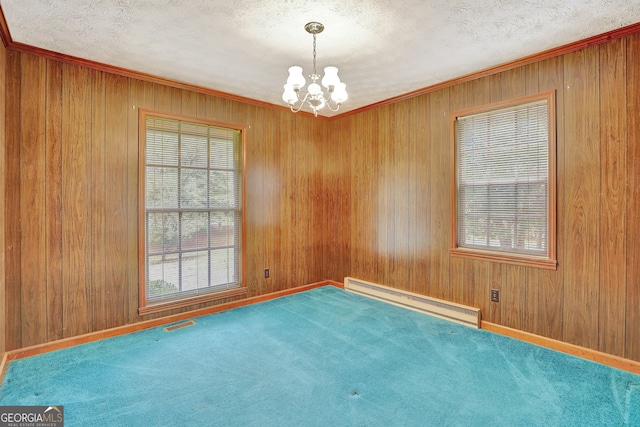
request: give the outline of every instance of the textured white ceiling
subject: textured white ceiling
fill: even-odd
[[[325,24],[325,31],[317,36],[318,69],[332,64],[340,69],[339,75],[346,84],[349,97],[340,112],[352,110],[496,65],[635,23],[640,21],[640,0],[220,0],[0,0],[13,41],[57,52],[279,105],[289,65],[300,65],[308,75],[312,67],[312,37],[304,29],[304,24],[314,20]],[[324,108],[325,116],[336,115]]]

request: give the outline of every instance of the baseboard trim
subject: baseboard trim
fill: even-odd
[[[485,321],[481,321],[481,329],[503,335],[571,355],[615,368],[638,374],[640,374],[640,362],[583,347],[515,329]]]
[[[3,378],[6,367],[8,363],[8,355],[5,351],[2,356],[2,358],[0,362],[0,383],[2,379]]]
[[[325,283],[328,285],[334,286],[339,288],[344,289],[344,283],[342,282],[335,281],[331,280],[327,280]]]
[[[33,356],[78,345],[118,336],[160,326],[167,324],[228,310],[274,299],[328,285],[342,287],[340,283],[327,280],[261,295],[247,298],[200,309],[126,325],[41,344],[9,351],[4,354],[0,367],[0,381],[2,380],[7,364],[11,361]]]

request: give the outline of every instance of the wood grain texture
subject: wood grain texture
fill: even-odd
[[[599,350],[619,356],[624,355],[626,301],[626,226],[627,222],[626,207],[626,191],[627,169],[626,160],[627,146],[626,85],[626,39],[620,39],[601,46],[599,52],[600,82],[600,155],[601,159],[600,178],[601,187],[600,206],[600,236],[599,319]]]
[[[349,139],[352,145],[350,163],[350,179],[351,183],[350,206],[351,217],[350,246],[351,272],[364,280],[376,279],[378,275],[378,264],[375,257],[379,231],[376,225],[379,200],[378,199],[378,182],[377,167],[379,154],[377,139],[378,116],[372,112],[368,112],[345,119],[349,121],[350,129]]]
[[[319,252],[323,258],[322,264],[317,266],[319,276],[329,275],[328,279],[342,282],[350,272],[350,258],[344,255],[349,253],[351,241],[351,211],[352,207],[350,197],[352,190],[349,170],[351,165],[351,145],[344,141],[350,141],[351,132],[349,119],[328,127],[328,123],[322,123],[322,138],[320,143],[326,148],[322,150],[322,161],[313,173],[316,180],[321,180],[322,186],[319,201],[321,205],[316,210],[322,225],[322,234],[324,238]]]
[[[434,207],[431,201],[433,197],[432,192],[433,185],[431,178],[433,166],[432,162],[422,160],[430,158],[432,147],[429,131],[431,122],[431,104],[428,96],[420,96],[409,101],[407,121],[404,125],[407,131],[408,147],[408,160],[409,164],[408,173],[408,221],[407,272],[409,276],[409,290],[416,293],[427,294],[432,292],[429,265],[435,251],[433,243],[430,238],[432,234],[430,229],[433,223]]]
[[[430,181],[430,197],[429,204],[431,210],[429,232],[427,243],[429,252],[428,266],[429,272],[427,289],[426,293],[440,299],[450,299],[449,270],[449,257],[448,252],[449,246],[450,224],[449,219],[450,175],[448,169],[441,166],[449,163],[449,133],[448,118],[450,110],[449,88],[429,94],[429,126],[427,138],[430,142],[430,151],[426,154],[426,160],[430,166],[430,176],[424,177]],[[417,158],[418,163],[423,159]]]
[[[45,69],[47,61],[42,58],[27,55],[22,57],[21,102],[21,113],[24,120],[29,125],[22,127],[20,142],[20,181],[22,189],[20,200],[20,211],[31,213],[21,218],[21,247],[23,251],[21,258],[21,301],[29,301],[28,308],[22,312],[23,333],[22,340],[23,345],[32,345],[46,342],[47,308],[46,269],[42,268],[46,263],[45,227],[46,222],[45,207],[45,188],[42,184],[45,180],[45,115],[44,108],[46,77]]]
[[[6,102],[5,109],[7,117],[5,121],[5,137],[6,149],[4,198],[6,210],[5,215],[5,266],[6,329],[6,336],[5,341],[7,350],[18,348],[22,347],[22,315],[21,292],[21,244],[20,231],[21,207],[20,198],[21,191],[20,178],[20,135],[22,123],[21,114],[21,55],[15,52],[8,52],[7,58],[6,95]]]
[[[526,279],[525,277],[526,286],[524,291],[523,324],[522,329],[527,332],[534,333],[538,333],[539,326],[538,315],[539,293],[540,284],[539,281],[539,269],[535,268],[526,268]],[[525,80],[525,95],[532,95],[544,92],[539,89],[540,71],[540,63],[538,62],[524,66]]]
[[[640,123],[640,35],[633,35],[627,41],[627,121],[628,125],[627,180],[627,231],[626,235],[627,251],[627,265],[625,327],[625,338],[624,357],[635,360],[640,360],[640,244],[640,183]],[[616,310],[624,310],[624,307],[615,307]]]
[[[562,339],[562,323],[564,304],[563,295],[564,283],[563,279],[564,263],[564,242],[567,238],[564,232],[557,233],[556,250],[559,262],[556,270],[541,270],[538,274],[539,287],[538,292],[538,305],[532,309],[538,313],[538,320],[537,333],[544,336],[555,339]],[[556,211],[557,230],[564,230],[564,225],[566,221],[565,210],[565,170],[563,166],[565,161],[564,112],[564,58],[560,57],[547,60],[538,64],[538,87],[539,91],[555,90],[556,96],[556,150],[557,162],[556,173],[557,177],[556,194],[557,204]],[[531,301],[526,305],[531,309]]]
[[[5,225],[6,209],[4,189],[6,184],[6,140],[5,135],[6,99],[6,85],[7,51],[3,44],[0,48],[0,119],[0,154],[0,255],[0,293],[3,297],[0,300],[0,354],[3,355],[0,368],[0,376],[4,369],[4,365],[6,346],[6,298],[4,297],[6,289],[6,244]]]
[[[154,109],[154,85],[149,82],[138,80],[129,80],[129,96],[127,106],[127,141],[126,145],[127,153],[127,249],[128,256],[127,260],[129,266],[127,278],[128,295],[127,299],[128,305],[127,322],[134,322],[140,320],[138,313],[139,302],[138,281],[139,275],[138,252],[139,248],[138,243],[138,153],[139,145],[138,141],[139,109]],[[135,257],[136,263],[132,262]]]
[[[90,261],[87,257],[90,253],[91,211],[90,198],[90,148],[89,143],[91,135],[90,118],[91,108],[91,72],[85,68],[65,65],[63,69],[63,106],[62,113],[64,125],[62,132],[62,173],[63,177],[62,188],[62,210],[63,214],[62,233],[63,267],[64,288],[63,297],[63,336],[68,337],[91,332],[92,308],[90,304]]]
[[[63,338],[64,322],[63,300],[64,290],[63,267],[62,232],[62,184],[63,180],[62,169],[62,144],[63,68],[62,64],[54,61],[47,61],[46,126],[46,163],[45,167],[46,221],[46,232],[47,270],[47,341],[56,340]]]
[[[393,122],[394,128],[390,133],[389,138],[394,154],[394,160],[390,169],[392,173],[393,211],[392,216],[393,220],[392,239],[392,258],[391,273],[393,278],[391,282],[396,283],[398,288],[408,290],[411,286],[410,275],[409,228],[410,217],[409,200],[410,173],[412,160],[409,155],[410,145],[410,136],[416,132],[416,128],[408,129],[409,115],[416,113],[408,108],[398,108],[393,111]],[[428,213],[426,213],[425,222],[428,218]],[[405,141],[398,145],[397,141]],[[417,231],[414,225],[413,232]]]
[[[104,107],[106,114],[104,137],[105,149],[108,154],[105,159],[105,168],[109,182],[104,191],[106,210],[105,230],[106,234],[105,247],[107,263],[106,268],[106,317],[107,327],[119,326],[127,322],[129,313],[128,307],[129,301],[128,285],[129,281],[129,270],[137,266],[137,238],[135,247],[131,249],[128,240],[131,236],[137,236],[137,227],[132,227],[130,213],[136,211],[130,204],[130,190],[137,189],[137,163],[131,161],[132,152],[128,149],[128,111],[131,107],[128,101],[128,80],[120,76],[106,75]],[[132,206],[136,206],[137,192],[134,199]],[[133,158],[137,161],[137,149]]]
[[[267,144],[248,144],[246,148],[247,152],[247,161],[245,174],[246,184],[245,198],[247,206],[266,206],[267,202],[271,197],[271,189],[273,184],[264,179],[264,173],[253,172],[264,170],[268,161],[267,152]],[[250,297],[265,291],[264,287],[268,279],[264,277],[264,268],[270,268],[270,262],[266,250],[270,245],[265,242],[259,242],[262,244],[252,245],[247,248],[246,256],[247,268],[245,282],[251,291]],[[247,221],[255,225],[246,230],[247,241],[255,241],[261,237],[267,224],[266,218],[269,216],[265,210],[261,212],[250,210],[247,214]],[[260,134],[266,139],[271,140],[274,129],[258,118],[260,113],[253,108],[247,131],[249,140],[253,140],[253,135]]]
[[[106,190],[107,182],[111,182],[112,177],[110,171],[107,179],[106,157],[107,149],[105,141],[106,117],[105,103],[106,95],[106,77],[104,73],[94,70],[92,78],[91,111],[91,210],[92,217],[91,226],[91,277],[90,284],[91,288],[92,324],[92,330],[101,330],[109,327],[107,321],[108,314],[106,248],[106,223],[107,219],[106,208]]]
[[[465,301],[465,288],[469,289],[469,284],[465,285],[465,265],[471,261],[455,257],[450,257],[449,262],[449,296],[453,302],[463,304]],[[464,109],[472,104],[472,100],[467,100],[469,93],[472,97],[473,94],[467,90],[470,84],[462,84],[450,88],[449,107],[449,111],[454,111]],[[451,123],[449,123],[447,128],[448,134],[449,157],[447,162],[440,165],[440,167],[448,166],[450,175],[450,186],[455,185],[455,176],[452,174],[453,170],[453,142],[451,138]],[[453,190],[449,194],[450,204],[450,216],[454,215],[454,201],[452,196]],[[456,231],[449,227],[453,236]]]
[[[599,128],[598,51],[596,47],[569,54],[565,59],[565,134],[566,154],[563,168],[565,172],[566,203],[564,233],[568,237],[565,241],[564,297],[565,305],[563,324],[563,339],[568,342],[590,348],[598,348],[597,334],[589,332],[598,329],[598,302],[599,230],[600,188],[599,175],[600,159]]]

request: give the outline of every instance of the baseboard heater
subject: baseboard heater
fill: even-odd
[[[370,297],[403,307],[475,328],[479,328],[481,316],[479,308],[475,308],[451,302],[421,295],[349,277],[345,277],[344,282],[345,290],[365,296]]]

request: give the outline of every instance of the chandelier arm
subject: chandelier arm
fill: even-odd
[[[339,111],[339,109],[341,104],[336,104],[336,108],[335,109],[331,106],[330,102],[327,101],[325,105],[332,111],[335,112]]]
[[[292,112],[296,113],[300,111],[304,106],[309,96],[308,92],[307,95],[306,93],[303,99],[300,99],[298,90],[297,92],[296,90],[296,95],[298,95],[298,102],[300,102],[300,105],[296,108],[294,108],[295,102],[294,104],[290,104],[290,108]]]

